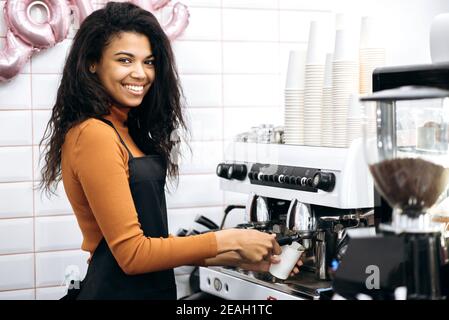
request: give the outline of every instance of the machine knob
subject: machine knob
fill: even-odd
[[[219,163],[217,166],[216,171],[217,176],[224,178],[227,178],[228,174],[228,169],[230,165],[228,164],[223,163]]]
[[[274,182],[275,180],[274,179],[274,175],[270,174],[269,176],[268,174],[268,181],[270,182]]]
[[[247,169],[246,165],[242,164],[231,164],[228,169],[227,172],[227,178],[230,179],[244,180],[246,178],[247,170]]]
[[[293,176],[291,176],[289,180],[289,183],[293,185],[296,185],[296,181],[297,177]]]
[[[248,173],[248,177],[251,181],[254,177],[253,174],[255,172],[251,171]]]
[[[301,177],[296,177],[295,180],[295,184],[297,185],[301,185]]]
[[[278,181],[280,183],[284,183],[284,178],[285,176],[281,174],[280,176],[279,174]]]
[[[326,172],[317,172],[314,176],[312,180],[312,187],[323,190],[324,191],[328,191],[328,192],[332,191],[335,185],[335,177],[334,173]]]
[[[279,181],[279,176],[280,175],[276,174],[274,175],[273,176],[273,182],[278,183]]]

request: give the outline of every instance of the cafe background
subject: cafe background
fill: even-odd
[[[310,22],[316,20],[327,22],[332,33],[336,13],[345,13],[356,33],[362,16],[376,16],[380,22],[378,32],[382,37],[386,51],[386,65],[430,63],[429,32],[433,16],[449,11],[449,2],[444,0],[187,0],[182,0],[190,12],[190,23],[185,31],[173,44],[186,99],[191,136],[192,155],[186,154],[182,162],[178,188],[167,195],[170,230],[173,234],[180,228],[200,227],[194,224],[195,216],[202,214],[220,223],[224,206],[230,204],[243,204],[247,197],[220,191],[214,167],[221,160],[225,146],[237,134],[264,123],[279,125],[283,124],[283,93],[289,50],[306,49]],[[60,183],[57,197],[48,198],[31,187],[40,180],[38,144],[50,115],[65,58],[76,30],[73,26],[67,39],[53,47],[34,55],[17,76],[9,82],[0,84],[0,299],[57,299],[64,294],[63,280],[66,267],[70,265],[78,266],[84,275],[88,253],[80,251],[81,235],[70,205]],[[169,20],[172,8],[171,4],[155,13],[162,23]],[[6,30],[2,9],[0,15],[0,51],[4,46]],[[232,212],[228,222],[229,227],[243,219],[242,210]],[[94,1],[94,8],[100,8],[107,1]],[[6,1],[0,1],[1,10]]]

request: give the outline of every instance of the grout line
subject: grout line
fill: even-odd
[[[36,209],[35,198],[34,186],[35,182],[34,167],[34,151],[32,148],[32,161],[31,165],[32,175],[32,186],[33,190],[32,195],[33,229],[33,249],[34,279],[34,297],[36,300],[36,286],[37,282],[36,251],[36,226],[35,213]],[[34,121],[33,100],[33,85],[32,76],[30,76],[30,80],[31,104],[31,127],[32,141],[34,144]],[[33,59],[30,59],[30,71],[34,70],[33,69]]]
[[[45,218],[62,217],[66,217],[74,215],[74,213],[62,213],[60,214],[56,214],[38,215],[30,216],[12,217],[7,217],[1,218],[0,216],[0,221],[9,220],[24,219],[35,218],[33,219],[40,218]]]
[[[17,255],[34,254],[34,257],[36,254],[45,253],[55,253],[72,251],[74,252],[79,251],[88,253],[80,248],[68,248],[66,249],[49,250],[33,251],[16,253],[12,253],[0,254],[0,257],[13,256]]]
[[[222,204],[217,204],[215,205],[207,205],[195,206],[191,206],[173,207],[167,207],[167,210],[175,210],[192,209],[196,209],[213,208],[218,208],[224,205]]]
[[[223,141],[221,144],[221,157],[220,161],[224,159],[225,152],[224,148],[225,126],[225,109],[224,104],[225,106],[224,99],[225,90],[224,85],[224,40],[223,42],[224,36],[224,17],[223,0],[221,0],[221,12],[220,10],[221,18],[221,65],[222,69],[221,78],[221,99],[222,121],[222,129],[221,127]],[[225,196],[224,192],[221,190],[221,205],[222,207],[225,203]]]

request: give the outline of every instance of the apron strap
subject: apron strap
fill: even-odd
[[[112,127],[117,134],[121,142],[128,152],[129,154],[130,159],[134,158],[134,157],[128,148],[126,144],[115,127],[112,122],[106,119],[98,117],[95,118],[107,124]]]

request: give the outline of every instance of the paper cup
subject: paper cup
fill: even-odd
[[[280,262],[276,264],[271,264],[269,271],[275,277],[283,280],[287,279],[291,272],[294,268],[301,256],[305,249],[302,245],[297,242],[294,242],[290,245],[282,246],[282,252],[280,256]]]

